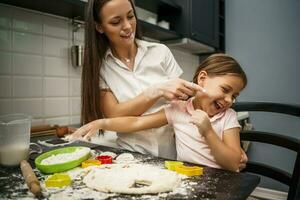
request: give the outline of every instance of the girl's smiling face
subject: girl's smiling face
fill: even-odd
[[[241,77],[234,74],[228,74],[220,76],[215,76],[209,77],[205,71],[201,71],[198,76],[198,84],[203,87],[206,91],[206,93],[202,93],[198,92],[195,99],[195,106],[200,109],[201,109],[207,113],[209,117],[211,117],[219,113],[224,111],[232,106],[240,92],[244,87],[244,83]]]

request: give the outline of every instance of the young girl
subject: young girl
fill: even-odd
[[[137,117],[123,117],[103,119],[96,120],[83,126],[74,133],[71,137],[82,137],[88,138],[100,129],[122,132],[130,132],[159,127],[167,124],[171,124],[175,130],[176,141],[177,159],[183,161],[206,165],[212,167],[238,171],[241,157],[241,152],[239,134],[240,126],[235,111],[230,108],[239,94],[247,84],[247,79],[245,73],[235,59],[225,54],[216,54],[210,56],[202,62],[195,74],[193,82],[204,88],[204,91],[199,91],[192,97],[186,101],[174,101],[159,111],[151,114]]]

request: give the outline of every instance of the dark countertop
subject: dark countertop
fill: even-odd
[[[204,167],[204,174],[201,176],[197,176],[186,179],[183,180],[185,187],[183,192],[174,192],[151,195],[153,194],[141,195],[135,195],[113,194],[107,197],[106,199],[180,199],[204,199],[237,200],[241,199],[242,200],[247,198],[259,183],[260,179],[258,176],[245,173],[237,173],[219,169]],[[25,184],[19,167],[12,168],[8,168],[0,166],[0,199],[21,199],[29,197],[29,199],[33,197],[31,193],[28,190]],[[134,156],[141,163],[163,166],[165,159],[131,152]],[[128,152],[123,150],[82,142],[77,142],[67,146],[86,146],[98,151],[110,151],[118,154]],[[38,170],[34,169],[39,180],[44,180],[46,175],[40,174]],[[29,161],[34,168],[33,160],[36,156],[32,155]],[[72,188],[75,189],[82,189],[83,186],[77,186],[73,183]],[[44,152],[51,149],[48,147],[43,147]],[[49,199],[49,194],[46,194],[44,199]],[[94,199],[88,196],[85,198],[80,199]],[[36,141],[41,138],[36,138],[32,141]]]

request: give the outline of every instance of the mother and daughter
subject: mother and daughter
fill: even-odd
[[[147,42],[139,39],[135,8],[131,0],[89,0],[86,19],[84,67],[82,73],[82,121],[84,125],[70,136],[74,139],[80,137],[89,138],[100,130],[112,130],[118,132],[117,142],[120,147],[131,150],[171,159],[175,159],[176,151],[178,160],[207,165],[213,167],[222,168],[236,171],[244,167],[247,158],[240,147],[239,138],[240,127],[237,121],[236,113],[230,108],[236,98],[247,83],[246,75],[237,62],[230,56],[223,54],[214,54],[201,63],[194,77],[193,83],[178,78],[182,73],[181,69],[168,48],[162,44]],[[176,150],[175,145],[174,137],[176,141]]]
[[[186,101],[179,100],[173,101],[168,105],[165,106],[159,111],[141,116],[135,116],[108,118],[95,120],[79,128],[72,136],[75,138],[82,137],[89,138],[100,130],[108,130],[133,134],[137,131],[160,127],[168,124],[172,126],[175,132],[175,139],[177,155],[177,160],[206,165],[212,167],[238,171],[242,154],[240,146],[240,141],[239,136],[240,126],[238,122],[236,112],[230,108],[233,104],[237,97],[247,84],[247,79],[245,73],[235,59],[225,54],[215,54],[210,56],[201,63],[194,76],[193,82],[202,87],[204,89],[198,91]],[[152,137],[150,132],[148,136]]]

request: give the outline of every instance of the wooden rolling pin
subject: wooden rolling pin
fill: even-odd
[[[31,133],[46,131],[48,131],[56,129],[56,127],[59,127],[56,125],[52,126],[48,124],[46,125],[40,125],[31,127]]]
[[[37,197],[39,197],[39,198],[43,196],[41,191],[41,187],[39,182],[29,163],[25,160],[22,160],[20,164],[20,167],[24,178],[30,191]]]

